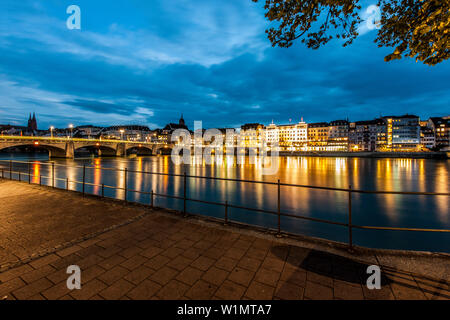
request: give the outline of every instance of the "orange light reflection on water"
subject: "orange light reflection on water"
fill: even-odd
[[[33,163],[32,183],[34,183],[38,184],[40,181],[40,164],[38,163]]]
[[[102,174],[101,165],[101,159],[99,158],[95,158],[94,161],[94,179],[93,184],[94,182],[93,191],[95,194],[99,194],[101,191],[101,186],[100,186],[102,182],[101,181]]]
[[[262,175],[262,170],[266,165],[263,158],[249,156],[212,156],[211,164],[206,164],[204,159],[191,156],[192,164],[190,165],[172,163],[170,156],[139,157],[135,160],[120,161],[118,167],[123,169],[128,166],[138,171],[148,171],[181,175],[185,172],[190,175],[207,176],[275,182],[279,179],[283,183],[304,185],[346,188],[351,184],[353,189],[388,191],[416,191],[449,192],[449,176],[448,163],[443,162],[437,165],[430,166],[428,160],[420,159],[374,159],[319,157],[280,157],[273,160],[278,162],[279,170],[275,175]],[[275,209],[277,200],[277,186],[271,185],[191,178],[187,180],[188,197],[221,202],[227,201],[238,201],[243,205],[256,208]],[[336,192],[294,187],[282,187],[282,207],[306,215],[311,215],[317,206],[329,206],[330,217],[341,212],[346,213],[348,194],[344,192]],[[183,177],[175,177],[163,175],[136,173],[128,174],[128,188],[143,191],[150,191],[165,194],[183,195]],[[364,201],[363,205],[370,207],[370,201],[376,201],[379,208],[379,215],[388,217],[393,223],[398,222],[401,214],[412,199],[408,196],[387,194],[377,195],[362,195],[354,193],[355,204],[359,201]],[[438,220],[449,223],[448,197],[436,197],[431,200],[425,197],[415,197],[415,209],[425,213],[431,202],[439,213]],[[101,159],[95,159],[94,184],[101,184]],[[116,186],[124,187],[125,180],[124,171],[116,173]],[[36,175],[39,175],[39,165],[34,165],[33,181],[37,181]],[[117,190],[116,197],[123,198],[123,190]],[[435,177],[432,179],[427,178],[431,173]],[[142,190],[145,185],[149,190]]]

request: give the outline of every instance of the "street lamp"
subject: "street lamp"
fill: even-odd
[[[73,138],[73,124],[69,124],[70,131],[71,133],[70,137]]]
[[[123,139],[124,129],[120,129],[121,139],[122,141]]]
[[[50,127],[51,135],[52,140],[53,138],[53,134],[54,126],[52,126]]]

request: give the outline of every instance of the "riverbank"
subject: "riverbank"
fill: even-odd
[[[36,247],[29,257],[25,257],[0,274],[0,298],[13,299],[176,299],[377,299],[450,299],[449,255],[406,251],[374,250],[357,247],[350,254],[343,245],[315,239],[286,237],[279,239],[257,228],[224,225],[207,217],[195,216],[184,217],[176,212],[90,196],[84,197],[78,193],[0,179],[0,193],[5,210],[0,213],[2,232],[2,247],[14,252],[21,249],[15,244],[32,242]],[[65,285],[67,277],[66,267],[74,264],[80,266],[82,274],[82,289],[70,292]],[[382,290],[368,290],[365,284],[367,276],[366,268],[374,264],[380,266],[382,273]],[[59,207],[64,208],[58,212],[57,227],[49,216],[49,208]],[[113,216],[124,220],[105,228],[100,222]],[[31,229],[36,236],[27,240]],[[85,232],[79,229],[80,225],[86,228]],[[40,198],[40,205],[35,204]]]
[[[295,156],[318,157],[348,157],[352,158],[356,157],[361,158],[400,158],[423,159],[450,159],[450,152],[333,152],[329,151],[329,152],[324,151],[320,152],[284,151],[280,151],[279,154],[281,156]]]

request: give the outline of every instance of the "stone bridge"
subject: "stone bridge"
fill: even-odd
[[[160,153],[168,154],[174,146],[158,143],[137,142],[116,140],[101,140],[87,139],[50,137],[0,136],[0,151],[9,148],[26,146],[45,149],[49,152],[49,156],[55,158],[73,158],[76,151],[83,148],[88,149],[93,149],[97,151],[99,155],[110,156],[124,156],[134,149],[138,154],[153,155]]]

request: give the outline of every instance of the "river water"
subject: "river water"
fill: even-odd
[[[267,181],[306,185],[345,188],[351,185],[353,189],[389,191],[450,192],[450,160],[416,159],[383,159],[316,157],[278,157],[279,171],[273,175],[262,175],[261,163],[249,164],[249,158],[245,157],[245,164],[237,164],[236,158],[217,164],[210,165],[200,162],[189,165],[175,165],[169,156],[150,156],[123,158],[83,158],[55,160],[55,164],[80,165],[85,164],[96,168],[86,170],[86,181],[99,185],[103,184],[124,187],[125,173],[99,169],[102,168],[118,168],[131,170],[194,175]],[[352,194],[352,219],[354,224],[372,226],[450,229],[449,196],[439,196],[376,194],[356,194]],[[240,206],[277,211],[277,186],[191,178],[187,180],[187,198],[229,203]],[[343,192],[281,186],[281,212],[310,217],[331,220],[344,223],[348,221],[348,192]],[[450,252],[450,233],[365,230],[353,229],[353,240],[355,244],[370,247],[393,249],[405,249]],[[182,196],[184,186],[182,177],[136,173],[128,173],[127,178],[128,189]],[[281,218],[281,229],[290,232],[344,242],[348,242],[348,231],[346,227],[286,217]],[[269,214],[233,208],[229,208],[228,215],[230,219],[271,228],[277,228],[277,217]],[[0,159],[25,160],[36,160],[32,166],[33,182],[39,183],[38,175],[51,177],[49,167],[38,163],[49,161],[45,154],[18,154],[0,153]],[[224,218],[224,207],[187,201],[187,212]],[[75,181],[82,181],[82,169],[55,165],[55,177]],[[179,210],[183,209],[183,200],[155,197],[155,205]],[[150,204],[150,195],[127,192],[128,200]],[[105,188],[105,196],[124,199],[124,191]],[[86,186],[86,192],[101,194],[101,186]],[[81,184],[69,183],[69,189],[81,190]],[[57,187],[65,187],[65,181],[56,180]],[[42,183],[50,185],[53,179],[42,178]],[[15,165],[14,169],[28,170],[25,166]],[[7,163],[0,163],[0,167],[8,167]]]

